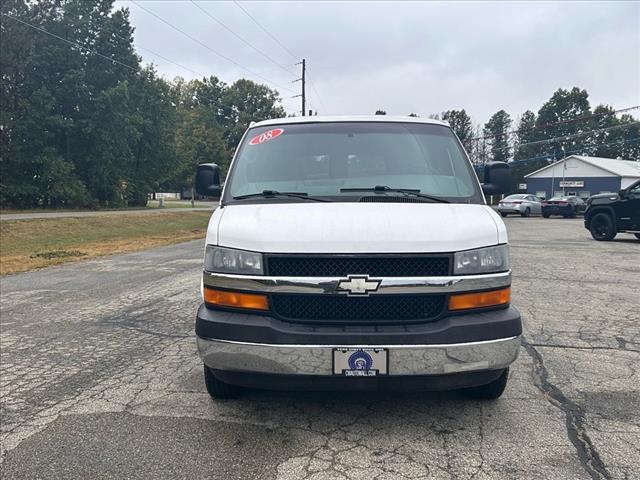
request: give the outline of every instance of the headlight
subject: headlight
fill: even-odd
[[[207,245],[205,252],[204,269],[209,272],[262,275],[263,269],[262,254],[258,253],[215,246]]]
[[[461,275],[490,273],[506,271],[509,269],[508,250],[507,244],[465,251],[455,253],[454,262],[454,275]]]

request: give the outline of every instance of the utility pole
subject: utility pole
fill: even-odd
[[[301,78],[295,80],[291,83],[301,81],[301,94],[293,96],[292,98],[301,97],[302,103],[302,111],[301,109],[302,117],[306,115],[306,74],[306,60],[303,58],[301,62],[300,62],[295,65],[301,65],[302,71]]]
[[[566,164],[566,157],[565,150],[564,146],[561,147],[562,151],[563,159],[563,177],[562,182],[563,188],[562,186],[563,192],[563,197],[566,193],[565,190],[565,186]]]

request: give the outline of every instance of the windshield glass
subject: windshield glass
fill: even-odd
[[[341,192],[341,189],[385,186],[394,189],[416,189],[421,193],[443,198],[454,202],[483,203],[476,176],[459,143],[448,127],[430,124],[378,122],[338,122],[330,123],[288,124],[251,129],[246,135],[228,177],[225,189],[225,202],[234,202],[233,197],[266,191],[304,193],[316,197],[326,197],[336,201],[357,201],[361,196],[374,194],[366,192]],[[251,201],[304,201],[282,196],[278,198],[252,198]],[[399,195],[392,191],[383,195]]]

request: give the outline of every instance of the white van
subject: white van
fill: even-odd
[[[459,140],[446,123],[430,119],[375,117],[309,117],[268,120],[250,126],[234,155],[223,190],[217,165],[199,165],[196,178],[197,192],[221,200],[208,225],[202,287],[203,302],[197,313],[196,334],[208,392],[215,398],[233,397],[245,387],[273,389],[460,389],[477,398],[498,398],[507,383],[509,366],[518,356],[522,328],[519,312],[510,305],[511,274],[508,257],[507,233],[502,219],[485,202],[484,194],[502,193],[509,181],[508,165],[496,162],[486,166],[482,186]]]

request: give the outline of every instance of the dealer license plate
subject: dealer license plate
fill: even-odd
[[[335,348],[333,351],[333,372],[335,375],[350,376],[358,376],[367,377],[381,375],[386,375],[388,372],[388,350],[383,348]]]

